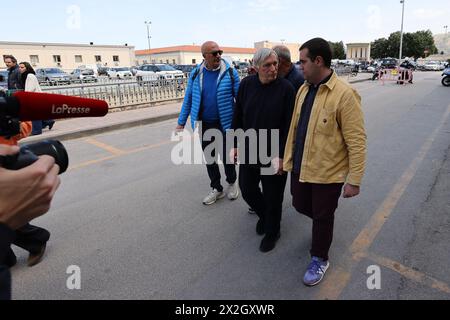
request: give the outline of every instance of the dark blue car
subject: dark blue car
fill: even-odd
[[[2,89],[7,90],[8,88],[8,71],[6,70],[0,70],[0,90]]]

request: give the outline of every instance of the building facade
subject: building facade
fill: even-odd
[[[30,62],[34,68],[44,68],[57,67],[66,71],[70,71],[84,65],[98,65],[112,67],[116,66],[131,67],[135,61],[135,50],[134,46],[123,45],[125,46],[82,44],[66,44],[44,43],[8,42],[0,42],[0,54],[2,57],[6,55],[12,55],[16,57],[19,62]]]
[[[371,59],[371,44],[369,43],[351,43],[347,44],[347,60],[364,61],[370,61]]]
[[[256,49],[267,48],[272,48],[279,45],[283,45],[287,47],[290,51],[291,55],[291,59],[294,64],[300,60],[300,54],[299,50],[301,46],[301,44],[288,43],[280,42],[279,43],[275,42],[265,41],[260,41],[262,42],[257,42],[255,43],[255,47]]]
[[[139,50],[135,52],[136,60],[137,64],[158,63],[184,65],[195,65],[200,63],[203,61],[203,57],[201,53],[201,46],[192,46],[187,45],[183,46],[178,46],[146,50]],[[250,61],[257,50],[250,48],[220,47],[224,52],[223,57],[228,60],[246,62]]]

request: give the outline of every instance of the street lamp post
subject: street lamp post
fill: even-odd
[[[446,35],[447,33],[448,26],[446,26],[448,25],[444,26],[445,32]]]
[[[401,31],[400,48],[400,54],[399,59],[402,60],[403,52],[403,40],[404,22],[404,18],[405,4],[405,0],[401,0],[400,2],[402,5],[402,18]]]
[[[151,21],[145,21],[145,23],[147,27],[148,44],[149,54],[150,64],[151,62],[151,52],[150,54],[151,46],[151,40],[150,31],[150,27],[152,23]]]

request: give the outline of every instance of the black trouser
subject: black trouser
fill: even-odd
[[[261,175],[261,168],[253,165],[240,165],[239,181],[240,187],[244,199],[251,208],[254,209],[259,218],[264,221],[266,235],[271,236],[276,236],[280,231],[280,227],[282,216],[282,208],[284,197],[285,188],[287,180],[287,174],[280,175]],[[262,192],[260,188],[260,182],[262,185]]]
[[[312,243],[311,256],[321,258],[327,261],[329,260],[329,252],[333,239],[334,230],[335,212],[338,206],[339,199],[342,193],[343,184],[312,184],[299,182],[299,174],[292,174],[291,189],[293,197],[293,205],[298,212],[307,216],[313,220]]]
[[[234,184],[237,180],[236,166],[233,164],[228,164],[229,152],[227,152],[226,143],[226,136],[223,131],[219,122],[215,123],[210,123],[202,122],[202,134],[201,139],[203,151],[209,146],[216,143],[215,150],[219,150],[219,153],[224,164],[227,180],[226,180],[228,184]],[[210,156],[214,157],[214,162],[207,162],[207,170],[209,177],[211,181],[211,188],[218,190],[219,192],[223,192],[223,187],[221,183],[221,176],[220,169],[218,163],[218,155],[215,151],[214,153],[206,157]],[[217,145],[213,136],[212,141],[205,141],[203,138],[205,132],[210,129],[215,129],[219,130],[222,134],[223,142],[222,146]]]
[[[16,238],[13,244],[27,251],[32,254],[36,254],[40,252],[42,246],[46,244],[50,237],[50,233],[46,230],[42,228],[28,224],[21,228],[16,231]],[[6,257],[7,264],[11,263],[15,261],[15,255],[11,248]]]
[[[9,269],[6,265],[1,265],[1,262],[0,265],[0,301],[9,300],[11,300],[11,275]]]

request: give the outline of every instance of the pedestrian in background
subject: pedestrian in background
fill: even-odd
[[[296,68],[292,62],[290,49],[283,45],[279,45],[274,47],[273,49],[277,54],[279,58],[279,77],[284,78],[289,81],[290,81],[294,88],[296,93],[297,93],[301,86],[304,84],[305,80],[302,71]]]
[[[7,68],[8,72],[8,90],[14,91],[17,90],[23,90],[24,88],[22,85],[19,69],[19,67],[17,63],[17,59],[14,56],[10,55],[5,55],[4,58],[4,62]]]
[[[23,87],[26,92],[42,92],[40,85],[35,72],[33,68],[30,63],[26,62],[21,62],[19,65],[21,87]],[[49,120],[41,121],[43,120],[32,121],[33,126],[32,135],[42,135],[42,130],[48,127],[51,131],[55,123],[55,120]]]

